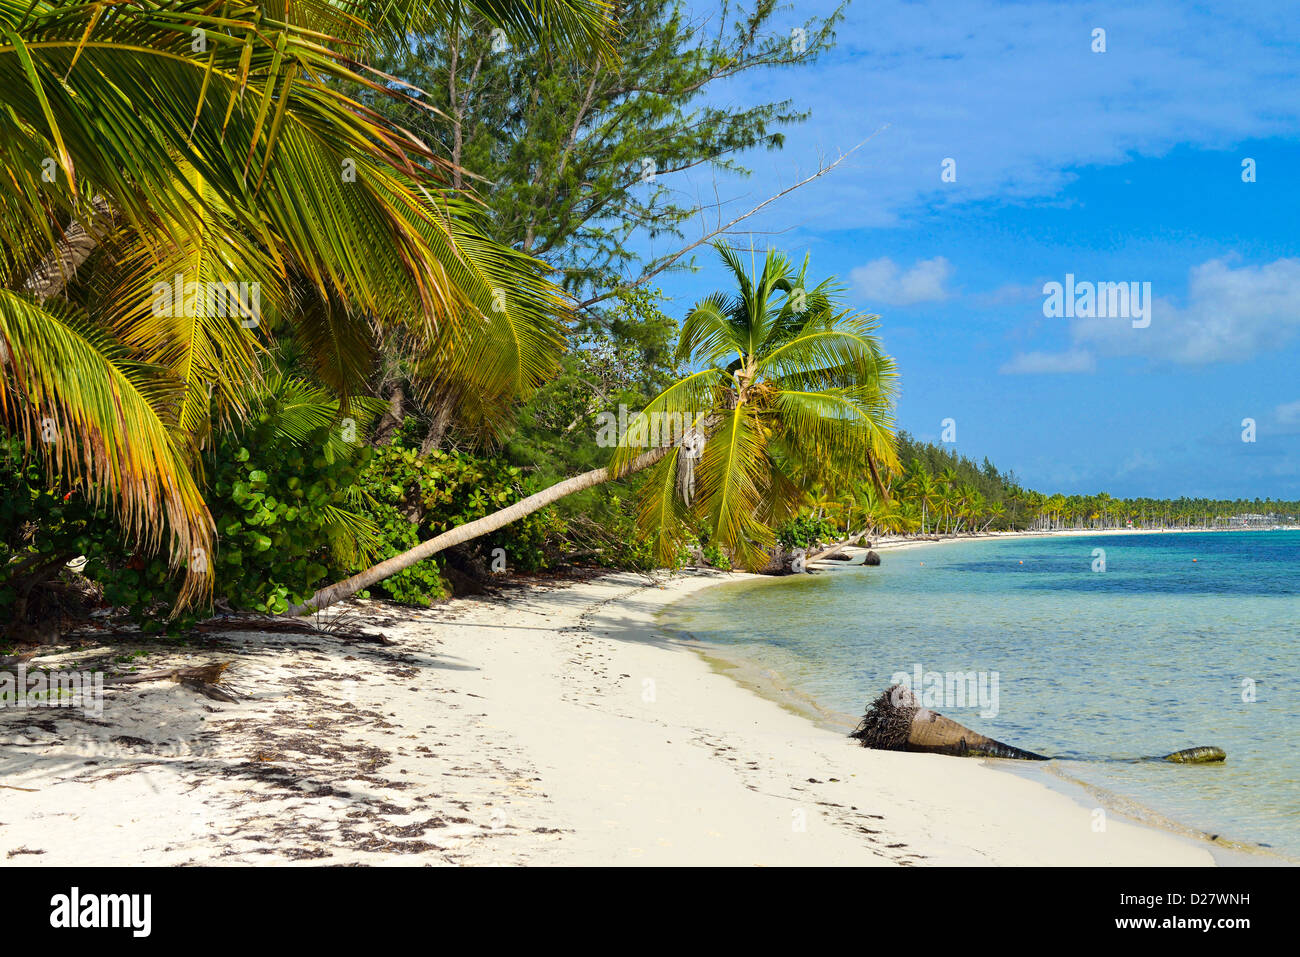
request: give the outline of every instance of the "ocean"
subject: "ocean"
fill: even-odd
[[[1222,533],[1165,533],[981,540],[882,551],[882,566],[723,584],[691,596],[665,610],[660,624],[776,674],[788,688],[829,711],[860,717],[866,703],[902,674],[922,693],[939,693],[935,710],[1004,742],[1059,759],[1048,769],[1091,787],[1103,807],[1130,806],[1183,827],[1300,859],[1300,709],[1296,675],[1300,653],[1300,531]],[[1221,746],[1229,756],[1223,765],[1189,765],[1131,760],[1200,745]]]

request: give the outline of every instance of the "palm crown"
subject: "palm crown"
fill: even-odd
[[[737,285],[734,293],[717,292],[698,303],[683,321],[677,358],[697,370],[663,391],[630,423],[611,464],[614,472],[627,467],[643,449],[643,436],[663,431],[663,422],[680,423],[687,438],[675,444],[655,467],[644,487],[641,518],[646,531],[655,535],[661,559],[668,559],[681,544],[685,519],[691,516],[708,524],[714,538],[747,568],[758,568],[766,564],[775,526],[805,500],[807,488],[898,468],[892,430],[897,378],[893,361],[883,353],[876,334],[878,317],[840,307],[841,290],[826,282],[809,286],[806,260],[797,272],[782,255],[769,250],[759,268],[751,259],[748,269],[739,251],[718,243],[715,248]]]

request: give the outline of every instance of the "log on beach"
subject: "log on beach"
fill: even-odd
[[[896,684],[883,691],[868,707],[861,722],[851,735],[865,747],[886,750],[934,753],[968,757],[994,757],[1025,760],[1049,760],[1044,756],[1023,750],[980,734],[930,709],[922,707],[908,688]]]
[[[850,735],[865,747],[882,750],[934,753],[967,757],[993,757],[1022,760],[1051,760],[1050,757],[1023,750],[980,734],[920,704],[911,690],[899,683],[888,688],[869,704],[860,723]],[[1198,746],[1159,756],[1110,760],[1147,761],[1164,761],[1181,764],[1214,764],[1226,761],[1226,752],[1215,746]]]

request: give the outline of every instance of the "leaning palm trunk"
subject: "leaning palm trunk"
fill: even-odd
[[[833,557],[844,548],[856,545],[860,540],[868,535],[870,531],[869,527],[844,539],[827,548],[807,556],[805,562],[810,563]]]
[[[304,603],[289,607],[287,615],[299,616],[320,610],[347,598],[448,548],[460,545],[506,526],[569,495],[646,469],[658,462],[672,450],[672,445],[650,450],[636,458],[623,470],[615,472],[608,468],[596,469],[565,480],[498,511],[445,532],[342,581],[319,590]]]

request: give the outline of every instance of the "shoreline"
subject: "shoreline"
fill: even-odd
[[[1299,863],[1272,849],[1219,835],[1213,835],[1179,822],[1123,794],[1108,790],[1075,777],[1062,769],[1062,762],[1053,761],[1041,767],[1032,763],[984,759],[988,768],[1019,776],[1068,797],[1078,805],[1090,809],[1099,806],[1140,826],[1178,836],[1206,847],[1214,857],[1217,866],[1281,866]],[[692,648],[718,672],[746,689],[827,730],[845,737],[857,724],[859,717],[826,708],[809,695],[789,685],[780,673],[754,659],[734,653],[729,649],[694,637],[687,639],[698,644]]]
[[[866,750],[743,686],[655,625],[657,611],[692,592],[741,576],[710,571],[658,581],[625,572],[579,581],[535,580],[496,596],[459,599],[424,612],[359,601],[347,610],[394,645],[251,631],[224,634],[194,649],[150,647],[139,668],[232,659],[225,684],[241,698],[237,705],[211,702],[181,684],[140,685],[108,695],[101,720],[50,710],[0,713],[6,812],[0,828],[0,860],[13,865],[326,863],[331,864],[900,865],[967,864],[1213,865],[1208,846],[1114,816],[1103,833],[1092,831],[1090,810],[1063,793],[976,761]],[[45,666],[71,663],[95,653],[90,649],[41,660]]]
[[[935,545],[966,542],[1071,537],[1089,537],[1182,534],[1232,534],[1270,532],[1273,528],[1219,528],[1215,529],[1203,528],[1124,529],[1112,528],[1101,530],[1062,529],[1046,531],[1026,531],[994,532],[941,536],[936,539],[911,537],[885,536],[869,547],[875,550],[901,550],[928,545]],[[866,550],[866,546],[846,546],[845,550]],[[1300,531],[1300,527],[1282,530]]]
[[[1203,831],[1167,816],[1129,796],[1100,787],[1067,773],[1068,763],[1053,761],[1041,768],[1015,762],[983,761],[995,770],[1021,776],[1055,792],[1065,794],[1081,806],[1100,806],[1142,827],[1177,836],[1207,848],[1213,854],[1217,866],[1288,866],[1300,862],[1278,851],[1243,839]],[[779,672],[758,660],[736,652],[730,646],[714,644],[689,634],[697,652],[717,670],[752,692],[824,728],[846,736],[860,718],[825,707],[809,695],[794,688]],[[927,539],[891,539],[869,547],[875,550],[901,550],[958,542],[1112,535],[1148,535],[1174,533],[1271,531],[1275,529],[1171,529],[1149,530],[1116,529],[1086,531],[1070,530],[1043,532],[1015,532]],[[871,572],[861,566],[839,566],[834,562],[818,562],[813,568],[814,573],[860,571]],[[780,579],[787,576],[741,575],[736,580]],[[850,555],[869,550],[867,545],[845,546],[844,551]]]

